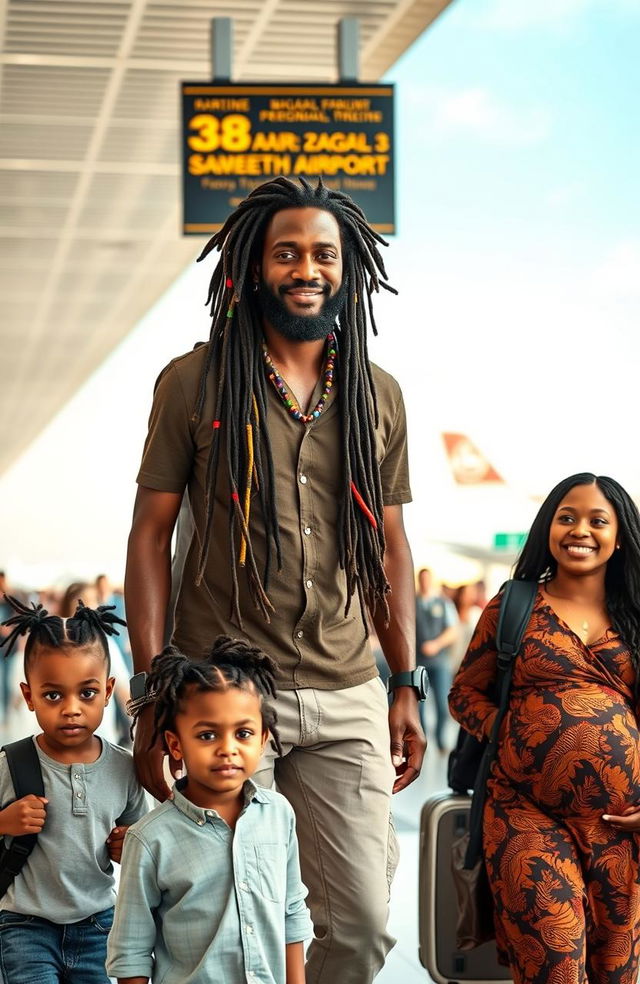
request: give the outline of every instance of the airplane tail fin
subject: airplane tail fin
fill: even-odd
[[[444,432],[442,436],[450,469],[456,483],[463,485],[474,485],[495,482],[504,484],[504,480],[491,463],[470,439],[466,434]]]

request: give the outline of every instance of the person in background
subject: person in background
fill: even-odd
[[[483,610],[477,603],[477,586],[473,584],[465,584],[458,587],[455,593],[454,602],[458,617],[458,634],[454,644],[452,655],[452,669],[455,673],[465,654],[480,616]]]
[[[445,732],[449,718],[447,700],[452,677],[451,654],[458,635],[458,618],[454,604],[441,593],[430,569],[422,567],[417,576],[416,615],[416,663],[425,667],[429,678],[430,695],[435,711],[435,738],[440,754],[446,753]],[[426,731],[425,702],[420,702],[420,709],[423,727]]]
[[[117,588],[112,585],[106,574],[98,574],[95,584],[99,604],[114,606],[116,613],[121,619],[126,620],[126,613],[122,588]],[[116,641],[130,673],[133,667],[128,631],[124,629]]]
[[[475,604],[479,607],[481,611],[486,607],[488,599],[487,596],[487,588],[486,583],[482,578],[475,583],[476,594],[475,597]]]

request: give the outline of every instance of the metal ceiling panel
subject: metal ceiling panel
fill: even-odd
[[[0,313],[4,371],[0,397],[0,472],[7,468],[198,253],[200,241],[180,237],[178,81],[210,78],[209,36],[211,16],[230,16],[234,23],[234,78],[238,81],[336,81],[336,27],[342,16],[360,17],[362,80],[376,81],[452,0],[237,0],[227,4],[197,0],[0,0]]]

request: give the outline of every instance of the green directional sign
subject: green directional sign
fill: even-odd
[[[498,532],[494,534],[493,543],[494,549],[499,551],[512,552],[519,551],[522,547],[527,537],[527,532]]]

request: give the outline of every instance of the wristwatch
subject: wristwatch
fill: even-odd
[[[146,694],[146,690],[147,672],[142,671],[131,677],[129,682],[130,688],[130,696],[131,700],[136,700],[145,696]]]
[[[388,693],[390,693],[400,686],[410,686],[414,688],[418,702],[426,698],[429,689],[427,672],[425,666],[420,666],[412,671],[404,671],[397,673],[391,675],[387,680],[386,688]]]

